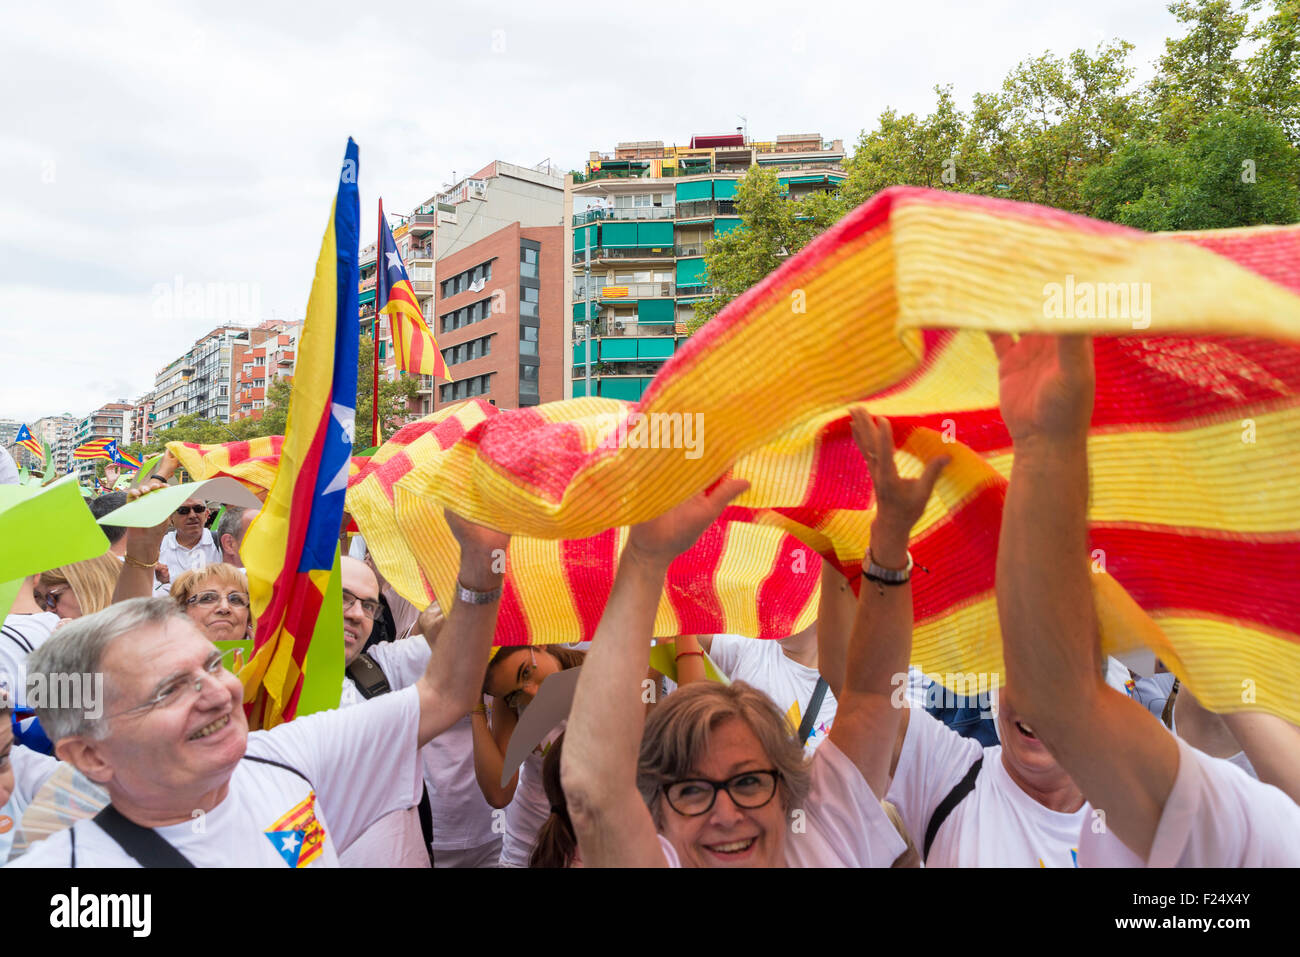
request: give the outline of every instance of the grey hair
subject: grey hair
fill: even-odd
[[[235,543],[236,553],[242,544],[240,524],[247,509],[235,506],[227,506],[217,527],[217,546],[221,548],[221,540],[224,535],[230,534]]]
[[[146,625],[163,624],[174,618],[188,621],[187,615],[169,598],[152,597],[125,600],[95,613],[83,616],[62,627],[48,640],[27,657],[27,690],[29,702],[33,707],[47,736],[54,742],[70,737],[101,739],[107,735],[107,726],[100,707],[100,717],[89,718],[84,708],[66,706],[67,702],[41,700],[44,696],[37,689],[65,686],[69,679],[101,675],[103,658],[110,644],[119,637]],[[112,689],[106,689],[107,697],[112,697]]]
[[[727,686],[712,682],[697,682],[677,689],[656,705],[646,723],[638,763],[637,786],[659,829],[663,828],[663,803],[657,799],[668,784],[689,777],[709,750],[711,732],[726,718],[740,719],[753,731],[768,759],[780,773],[780,792],[786,810],[801,807],[811,787],[810,767],[788,721],[766,694],[740,680]]]

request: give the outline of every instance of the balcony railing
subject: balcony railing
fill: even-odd
[[[636,247],[629,248],[596,246],[591,248],[591,258],[593,262],[606,259],[672,259],[674,254],[671,247],[654,248],[656,249]],[[572,261],[576,264],[584,262],[585,258],[585,250],[575,250]]]
[[[608,282],[592,286],[597,299],[610,301],[631,300],[646,298],[666,298],[675,296],[675,284],[669,281],[645,283],[624,283]],[[580,281],[574,288],[574,300],[583,302],[587,297]],[[625,295],[607,296],[605,292],[607,288],[626,289]]]
[[[702,200],[700,201],[682,202],[677,204],[677,213],[676,217],[678,220],[717,216],[737,216],[735,200]]]
[[[415,260],[433,260],[433,252],[432,247],[420,247],[411,249],[408,253],[403,256],[403,260],[408,263]]]
[[[706,255],[705,248],[707,241],[703,241],[674,246],[674,254],[679,257],[702,257]]]
[[[627,221],[667,220],[675,218],[675,208],[671,206],[642,206],[638,207],[621,207],[590,209],[572,216],[572,225],[577,226],[604,220]]]

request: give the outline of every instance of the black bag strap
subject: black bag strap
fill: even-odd
[[[243,759],[276,767],[289,772],[297,776],[306,782],[310,787],[315,788],[311,781],[300,771],[290,766],[274,760],[266,758],[258,757],[246,754]]]
[[[119,844],[125,852],[146,868],[194,868],[193,864],[153,829],[141,826],[124,817],[110,804],[94,817],[94,822]],[[74,863],[75,867],[75,848],[74,844]]]
[[[798,740],[801,746],[805,744],[811,733],[828,689],[828,684],[824,678],[819,676],[807,708],[798,730]]]
[[[927,859],[933,842],[940,827],[955,807],[973,790],[976,779],[982,767],[983,755],[969,768],[966,774],[952,789],[940,803],[933,813],[926,830],[922,855],[922,860]]]
[[[77,867],[76,858],[76,846],[75,827],[69,827],[70,845],[70,867],[74,869]]]
[[[356,687],[363,698],[368,699],[387,693],[391,690],[389,683],[381,668],[363,650],[347,668],[347,673],[353,680]]]

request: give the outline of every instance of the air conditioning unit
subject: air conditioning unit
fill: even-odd
[[[627,324],[626,320],[619,319],[614,321],[613,324],[615,331],[620,333],[624,331]]]

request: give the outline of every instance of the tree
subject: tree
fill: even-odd
[[[1246,13],[1234,11],[1231,0],[1176,0],[1166,7],[1179,22],[1190,25],[1185,36],[1165,40],[1166,51],[1157,64],[1158,72],[1149,84],[1147,107],[1160,125],[1162,138],[1173,142],[1210,115],[1230,105],[1241,103],[1245,79],[1242,64],[1233,56],[1245,33],[1248,20]]]
[[[1300,151],[1289,142],[1282,127],[1259,112],[1242,113],[1224,110],[1192,128],[1182,143],[1145,142],[1126,145],[1109,164],[1094,171],[1084,186],[1101,216],[1146,230],[1192,230],[1300,221]]]
[[[1258,45],[1253,55],[1245,62],[1244,73],[1245,85],[1240,98],[1248,105],[1259,110],[1283,128],[1292,144],[1300,147],[1300,0],[1284,0],[1279,4],[1273,4],[1273,12],[1248,34],[1248,38]],[[1261,0],[1247,0],[1244,9],[1258,9],[1263,5]]]

